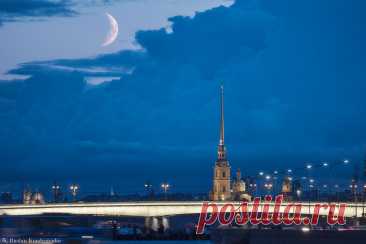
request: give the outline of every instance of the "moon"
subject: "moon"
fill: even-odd
[[[110,24],[110,28],[109,32],[104,41],[102,45],[104,47],[109,45],[113,43],[116,39],[118,35],[118,24],[116,20],[113,16],[108,13],[106,13],[107,16]]]

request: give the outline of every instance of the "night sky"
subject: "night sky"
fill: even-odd
[[[307,162],[337,162],[346,158],[357,164],[362,162],[366,153],[366,47],[365,17],[366,2],[362,0],[284,0],[190,1],[180,0],[164,1],[130,0],[90,1],[84,5],[74,1],[22,0],[0,0],[0,11],[0,85],[0,190],[20,189],[25,183],[43,189],[55,180],[63,183],[78,182],[85,191],[107,191],[111,185],[120,193],[142,191],[144,180],[151,180],[156,186],[163,181],[171,182],[175,191],[209,192],[219,133],[219,87],[222,82],[225,87],[225,128],[228,157],[233,170],[240,167],[244,175],[253,175],[262,170],[302,167]],[[121,31],[116,42],[104,50],[100,45],[109,28],[105,15],[106,10],[114,15],[119,23]],[[325,177],[350,178],[351,169],[338,168],[324,173]],[[151,6],[151,14],[146,11],[147,6]]]

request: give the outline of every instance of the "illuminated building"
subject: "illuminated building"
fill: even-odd
[[[232,186],[232,200],[236,200],[238,201],[245,200],[249,201],[251,200],[251,196],[246,193],[246,183],[242,180],[241,176],[241,172],[239,168],[236,173],[236,178],[233,183]]]
[[[292,181],[291,183],[292,178],[290,177],[285,177],[282,185],[282,189],[281,193],[283,194],[284,198],[284,200],[289,201],[293,200],[292,199]]]
[[[224,93],[223,86],[221,86],[221,97],[221,109],[220,132],[220,138],[218,148],[218,157],[215,163],[214,169],[213,184],[213,188],[210,194],[210,199],[214,201],[222,201],[231,199],[231,182],[230,178],[231,170],[229,163],[226,157],[226,148],[224,142]]]

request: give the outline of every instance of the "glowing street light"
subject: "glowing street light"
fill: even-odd
[[[266,175],[265,179],[266,177],[266,180],[270,180],[271,178],[271,176],[270,175]]]
[[[153,195],[153,187],[152,189],[153,185],[148,181],[144,183],[144,187],[146,191],[147,196],[148,196],[152,197]]]
[[[348,164],[349,162],[348,158],[347,160],[346,158],[343,162],[345,163],[343,164]]]
[[[273,184],[271,183],[265,183],[264,186],[267,190],[269,193],[273,187]]]
[[[52,189],[54,200],[54,202],[57,202],[58,198],[60,194],[60,185],[58,185],[55,181],[53,185],[52,184]]]
[[[60,186],[56,184],[55,183],[52,187],[53,190],[57,190],[60,189]]]
[[[302,193],[300,189],[298,189],[297,191],[296,189],[296,194],[299,199],[301,195],[301,193]]]
[[[78,189],[79,191],[79,186],[75,184],[72,184],[70,187],[71,194],[73,197],[73,201],[77,200],[76,199]]]
[[[152,184],[148,182],[145,182],[144,187],[147,191],[152,188]]]
[[[312,167],[312,165],[311,164],[307,164],[306,167],[307,169],[311,169]]]
[[[161,186],[162,190],[163,189],[165,197],[166,200],[167,198],[167,191],[169,190],[170,186],[168,183],[162,183]]]
[[[259,175],[262,176],[264,175],[264,172],[260,171],[262,172],[259,172]]]
[[[288,173],[292,173],[292,169],[288,169],[287,171]]]
[[[322,165],[323,167],[327,167],[328,165],[328,163],[327,162],[323,162]]]

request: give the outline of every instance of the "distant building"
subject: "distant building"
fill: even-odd
[[[12,193],[10,192],[2,192],[0,198],[1,203],[7,204],[12,203],[13,203]]]
[[[251,197],[248,193],[247,195],[246,187],[246,183],[242,180],[241,176],[241,172],[239,168],[236,173],[236,178],[233,183],[232,186],[232,200],[235,200],[240,201],[245,200],[250,201],[251,199]]]
[[[289,177],[285,177],[283,181],[282,187],[282,191],[281,192],[284,197],[285,200],[290,201],[292,198],[292,186],[291,179]]]
[[[27,187],[23,192],[23,204],[28,205],[45,204],[45,200],[44,199],[43,194],[38,191],[34,192],[33,193],[29,187]]]
[[[23,204],[26,204],[27,205],[31,203],[32,195],[32,193],[29,187],[26,187],[23,192]]]
[[[45,204],[45,202],[44,197],[42,193],[38,191],[37,191],[32,194],[31,203],[32,205],[37,204]]]

